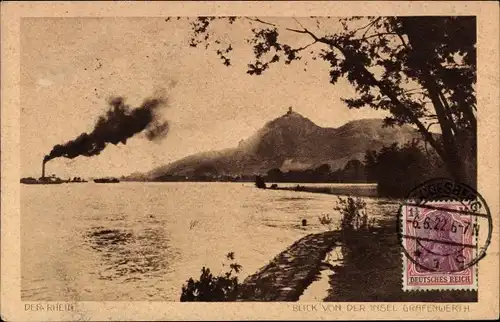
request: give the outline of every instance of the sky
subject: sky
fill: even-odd
[[[40,177],[43,158],[54,146],[74,139],[83,132],[91,132],[97,118],[108,110],[107,99],[112,96],[124,96],[129,105],[136,108],[145,99],[160,91],[166,94],[168,104],[162,111],[162,118],[170,122],[170,130],[166,138],[153,142],[146,140],[143,134],[139,134],[127,141],[126,145],[108,145],[100,155],[92,157],[81,156],[74,159],[59,158],[46,163],[46,174],[54,174],[63,178],[78,176],[82,177],[119,176],[139,171],[144,172],[197,152],[235,147],[239,141],[250,136],[267,122],[286,113],[289,106],[322,127],[338,127],[353,119],[383,117],[385,113],[371,109],[349,110],[341,99],[355,96],[352,86],[343,79],[334,85],[329,83],[327,62],[306,57],[287,66],[280,62],[259,76],[247,75],[247,66],[253,59],[252,47],[244,41],[251,28],[248,21],[238,21],[233,24],[216,23],[213,30],[225,45],[232,43],[231,67],[225,67],[213,49],[195,48],[188,46],[191,33],[187,19],[143,18],[119,18],[22,18],[21,26],[21,176]],[[307,35],[283,31],[279,34],[285,41],[302,46],[310,41]],[[321,35],[324,28],[333,33],[337,25],[327,25],[317,29],[316,24],[306,18],[298,20]],[[283,27],[298,28],[297,22],[290,18],[264,18]]]

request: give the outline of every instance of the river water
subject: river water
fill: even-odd
[[[21,185],[21,287],[23,300],[82,301],[142,300],[179,301],[182,283],[191,277],[199,278],[201,266],[208,266],[215,274],[224,271],[225,254],[235,252],[236,262],[243,266],[240,279],[254,273],[296,240],[308,234],[326,230],[319,222],[318,216],[328,213],[337,222],[339,217],[333,210],[336,196],[316,193],[257,189],[250,183],[150,183],[127,182],[116,184],[102,184],[88,183],[49,185]],[[366,198],[371,215],[381,215],[376,199]],[[308,221],[306,228],[301,226],[302,218]]]

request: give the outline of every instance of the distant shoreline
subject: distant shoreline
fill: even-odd
[[[190,182],[197,183],[195,182],[204,183],[214,182],[219,183],[255,183],[255,178],[247,180],[134,180],[123,178],[117,177],[123,182],[160,182],[158,183],[166,182],[164,183],[171,182]],[[319,185],[378,185],[374,182],[320,182],[310,181],[306,182],[292,181],[270,181],[265,183],[269,185],[273,184],[292,185],[298,184]]]
[[[362,197],[379,197],[376,184],[351,184],[347,183],[337,187],[333,186],[307,186],[298,184],[293,187],[271,187],[264,189],[267,190],[281,190],[301,192],[314,193],[328,194],[335,195],[350,195]]]
[[[260,189],[256,187],[253,187],[254,181],[175,181],[131,180],[121,180],[119,183],[202,183],[206,184],[211,183],[234,183],[251,184],[252,188],[263,190],[267,190],[274,191],[278,190],[285,191],[289,191],[335,195],[348,195],[362,197],[379,197],[376,183],[358,183],[348,182],[344,183],[336,182],[310,182],[306,183],[298,182],[268,182],[266,188]],[[82,184],[87,183],[94,184],[92,180],[87,181],[73,182],[68,182],[64,181],[64,183],[78,183]]]

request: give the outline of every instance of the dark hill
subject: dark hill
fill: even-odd
[[[283,171],[316,167],[325,163],[330,165],[333,170],[343,167],[350,159],[363,160],[365,151],[372,148],[376,150],[393,143],[404,143],[416,138],[420,138],[420,134],[413,128],[409,126],[397,127],[383,127],[383,119],[367,119],[352,121],[338,128],[324,128],[317,125],[307,118],[296,112],[290,112],[269,122],[248,139],[241,141],[237,147],[230,149],[194,154],[164,166],[155,169],[144,175],[150,179],[165,175],[249,175],[266,173],[270,168],[281,168]]]

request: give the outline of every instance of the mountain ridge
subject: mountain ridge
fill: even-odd
[[[233,176],[263,174],[273,168],[279,168],[283,171],[316,167],[322,164],[327,164],[334,170],[342,167],[351,159],[363,160],[365,152],[369,149],[378,150],[384,146],[396,143],[403,144],[414,139],[420,138],[418,131],[410,126],[406,125],[399,127],[383,127],[383,119],[376,118],[353,120],[337,128],[319,126],[309,119],[298,113],[290,110],[286,114],[269,121],[252,135],[239,143],[236,147],[215,151],[207,151],[193,154],[140,175],[136,173],[128,179],[153,179],[163,176],[194,176],[207,175],[211,176],[224,175]]]

